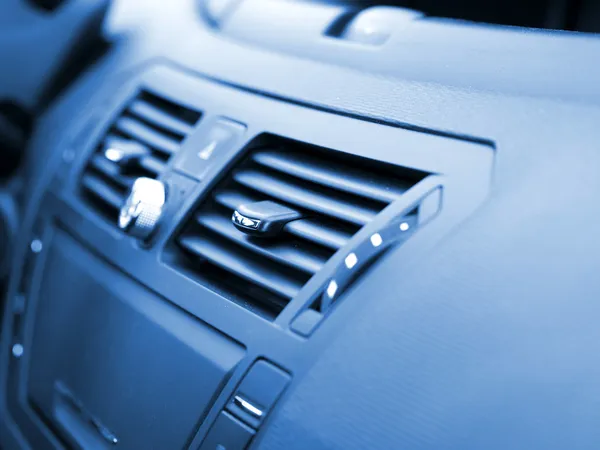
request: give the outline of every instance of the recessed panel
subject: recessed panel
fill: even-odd
[[[205,415],[234,368],[244,355],[244,349],[234,341],[159,298],[89,254],[64,232],[57,231],[52,242],[40,291],[32,349],[28,399],[66,442],[95,449],[100,443],[118,442],[120,448],[183,448]]]

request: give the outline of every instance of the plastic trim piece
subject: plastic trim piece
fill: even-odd
[[[327,283],[321,298],[319,310],[324,313],[328,312],[332,306],[358,276],[363,271],[388,249],[393,246],[399,245],[410,237],[416,230],[418,226],[418,219],[413,215],[398,218],[387,224],[380,230],[370,235],[369,239],[356,246],[348,251],[343,264],[338,266],[333,275]]]

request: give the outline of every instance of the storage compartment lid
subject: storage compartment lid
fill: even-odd
[[[129,449],[154,448],[184,448],[234,368],[244,356],[244,348],[224,335],[178,309],[167,301],[153,295],[144,288],[90,254],[63,231],[57,231],[53,238],[39,292],[29,378],[29,399],[63,438],[75,447],[98,448],[118,442],[119,448]]]

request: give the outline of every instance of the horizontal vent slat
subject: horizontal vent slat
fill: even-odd
[[[175,117],[170,115],[161,109],[148,102],[141,99],[137,99],[131,104],[128,110],[130,113],[158,127],[166,129],[183,137],[189,134],[194,129],[189,124]]]
[[[353,204],[318,191],[313,189],[293,184],[278,177],[270,176],[254,170],[243,170],[234,175],[235,181],[248,188],[293,205],[335,218],[344,220],[361,226],[367,224],[379,211],[368,209],[357,204]]]
[[[345,245],[351,237],[352,235],[349,233],[329,227],[323,225],[313,220],[306,219],[291,222],[286,225],[285,230],[289,233],[300,238],[313,242],[334,250],[337,250]]]
[[[270,270],[253,260],[239,253],[234,252],[226,245],[218,244],[212,240],[207,239],[200,236],[182,236],[179,241],[180,245],[189,252],[194,254],[236,275],[260,286],[282,297],[290,299],[297,295],[301,287],[300,282],[292,279],[277,271]]]
[[[82,185],[84,189],[115,211],[118,211],[122,205],[124,199],[124,195],[115,189],[106,184],[102,179],[95,175],[91,174],[86,174],[82,179]]]
[[[218,191],[214,194],[214,198],[217,203],[233,212],[235,210],[242,204],[252,203],[259,200],[249,196],[238,191],[228,190],[224,190],[222,191]]]
[[[118,131],[138,141],[151,147],[161,153],[167,158],[176,153],[180,143],[162,134],[141,122],[129,117],[123,117],[118,119],[114,126]]]
[[[411,186],[407,183],[402,185],[394,183],[387,177],[368,177],[356,170],[350,168],[338,167],[334,164],[326,165],[324,161],[290,152],[272,151],[260,151],[253,155],[253,160],[259,164],[282,173],[288,174],[304,180],[352,194],[388,203],[396,200]]]
[[[166,163],[158,159],[151,156],[146,156],[141,158],[139,162],[141,168],[150,173],[156,178],[162,173],[163,173],[166,167]]]
[[[108,160],[102,155],[98,154],[93,156],[90,162],[91,167],[97,172],[107,178],[122,189],[129,189],[133,183],[132,179],[122,174],[118,165]]]
[[[277,243],[265,243],[263,242],[253,243],[250,237],[236,229],[229,218],[215,214],[207,214],[196,217],[197,222],[202,226],[214,232],[236,244],[261,256],[272,260],[280,264],[285,265],[312,275],[321,269],[326,261],[327,256],[311,254],[304,249],[295,247],[292,243],[285,242]]]
[[[162,111],[172,117],[189,125],[195,125],[202,115],[200,111],[183,105],[180,102],[146,90],[143,90],[138,97],[138,99],[143,101]]]

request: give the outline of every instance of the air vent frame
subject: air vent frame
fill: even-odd
[[[196,106],[191,106],[156,87],[144,82],[140,82],[121,97],[117,107],[113,107],[113,114],[104,122],[87,144],[90,148],[80,166],[78,172],[76,186],[83,203],[107,224],[115,224],[119,206],[123,201],[130,186],[139,175],[161,180],[171,178],[170,174],[174,160],[188,138],[200,124],[205,112]],[[147,151],[146,155],[134,161],[135,167],[120,168],[118,162],[109,160],[103,153],[103,149],[109,140],[118,141],[139,145]],[[79,134],[83,134],[92,123],[97,115],[92,115]],[[91,179],[95,186],[86,184]],[[105,198],[101,197],[104,190]]]
[[[260,133],[251,139],[204,192],[189,215],[180,224],[165,252],[168,263],[221,296],[249,310],[267,320],[275,320],[316,275],[328,266],[333,257],[349,245],[358,234],[372,222],[379,223],[387,210],[394,209],[399,200],[432,175],[424,171],[349,153],[339,149],[328,148],[269,133]],[[308,184],[310,189],[319,187],[333,194],[333,198],[353,195],[356,200],[370,198],[370,203],[380,205],[373,213],[372,219],[364,223],[350,223],[354,219],[327,219],[349,224],[349,232],[344,241],[336,245],[311,243],[295,232],[287,233],[287,239],[272,245],[251,237],[246,238],[234,228],[225,213],[228,206],[214,196],[216,192],[231,189],[232,183],[248,192],[249,188],[236,179],[239,174],[254,170],[258,167],[273,176],[285,174],[300,186]],[[377,174],[377,180],[364,180],[362,192],[353,182],[342,187],[328,186],[328,171],[324,163],[336,161],[352,170],[355,178],[369,174],[358,169],[359,165],[366,165],[385,172]],[[270,288],[260,284],[256,294],[251,293],[251,289],[256,290],[256,276],[260,277],[261,269],[269,273],[263,262],[250,259],[252,255],[279,265],[278,273],[284,283],[299,283],[294,295],[287,297],[276,287],[279,294],[273,294]],[[263,157],[277,153],[301,156],[300,162],[307,165],[316,164],[316,179],[309,181],[305,173],[287,173],[285,168],[275,170]],[[206,270],[198,272],[194,267],[202,263],[192,255],[199,251],[200,246],[206,251],[217,252],[223,259],[203,263]],[[282,261],[281,253],[291,252],[290,258],[296,253],[296,264]],[[238,252],[239,262],[237,269],[224,269],[227,265],[236,264],[236,260],[231,258],[232,252]],[[230,249],[226,253],[211,244],[216,239]],[[227,276],[241,285],[235,287],[224,287]],[[387,179],[389,192],[377,188],[377,183]],[[313,249],[291,248],[296,242]],[[253,191],[260,198],[273,198],[268,194]],[[199,237],[193,234],[192,229],[204,231]],[[316,258],[321,265],[317,269],[312,262]],[[230,234],[225,237],[227,224],[231,226]],[[304,278],[293,278],[300,272],[304,274]],[[392,184],[403,192],[393,192]],[[288,201],[280,199],[276,201],[289,205]],[[244,274],[255,281],[245,280]],[[209,266],[212,276],[206,275]],[[314,216],[307,220],[314,222]],[[251,260],[257,266],[252,268]]]

